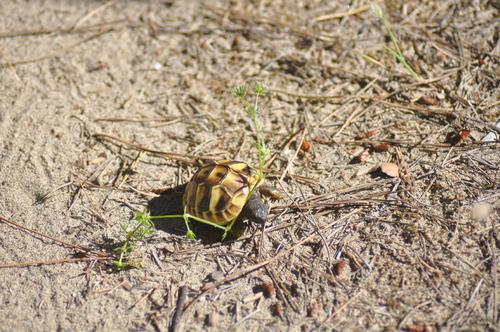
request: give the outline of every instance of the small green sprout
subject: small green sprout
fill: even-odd
[[[246,99],[246,86],[242,85],[236,89],[234,95],[240,97],[240,98],[244,105],[244,110],[245,110],[253,125],[255,132],[255,144],[258,154],[259,166],[258,170],[259,182],[260,184],[265,178],[265,174],[264,170],[266,158],[270,155],[270,151],[267,147],[262,137],[261,129],[257,117],[259,109],[259,97],[266,93],[268,90],[267,86],[263,83],[257,82],[254,90],[255,98],[252,104]],[[244,94],[240,93],[236,93],[236,91],[240,92],[245,90]]]
[[[255,88],[255,92],[257,96],[259,96],[265,94],[267,91],[267,86],[264,84],[260,82],[257,82]]]
[[[129,258],[134,248],[134,242],[142,241],[149,235],[153,234],[155,231],[154,225],[148,212],[140,211],[135,214],[135,223],[125,224],[121,226],[123,231],[126,235],[126,238],[120,246],[115,249],[115,252],[119,255],[118,259],[113,261],[112,263],[116,270],[120,271],[126,269],[140,266],[140,261],[133,261]]]
[[[393,48],[385,46],[383,47],[396,58],[398,62],[400,62],[404,67],[406,71],[418,81],[422,79],[415,71],[408,62],[402,52],[399,46],[399,42],[397,37],[391,28],[390,24],[384,13],[383,9],[376,3],[371,4],[372,13],[379,19],[380,19],[384,27],[390,38]]]
[[[233,91],[233,95],[236,97],[243,98],[245,98],[247,93],[247,90],[245,85],[241,85]]]
[[[196,235],[195,234],[192,230],[188,230],[186,233],[186,238],[188,238],[190,240],[194,240],[196,239]]]

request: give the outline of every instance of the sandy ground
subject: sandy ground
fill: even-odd
[[[323,330],[356,331],[494,331],[499,329],[499,208],[498,81],[499,73],[498,4],[494,1],[385,1],[384,8],[403,54],[420,77],[412,76],[387,48],[395,49],[381,21],[371,12],[368,1],[36,1],[0,1],[0,331],[166,331],[172,323],[180,287],[186,287],[186,306],[176,327],[180,330],[295,331]],[[261,100],[259,114],[263,135],[271,150],[268,182],[279,188],[285,198],[270,203],[270,218],[265,227],[246,225],[239,239],[221,243],[213,229],[194,229],[201,234],[210,232],[212,239],[187,240],[180,220],[158,221],[156,233],[137,243],[132,256],[142,262],[141,267],[117,272],[108,258],[125,237],[121,225],[133,222],[134,211],[171,212],[179,210],[182,187],[201,163],[218,157],[257,163],[252,124],[231,91],[243,82],[252,88],[257,80],[266,83],[270,90]],[[384,161],[397,166],[394,176],[369,171]]]

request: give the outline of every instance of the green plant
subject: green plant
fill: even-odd
[[[257,119],[257,115],[259,110],[259,98],[267,92],[267,87],[263,83],[257,82],[254,89],[255,95],[254,103],[250,103],[247,99],[247,90],[246,85],[242,85],[233,91],[233,95],[239,98],[243,104],[246,112],[253,124],[255,132],[255,145],[258,153],[258,157],[259,167],[258,166],[259,183],[265,180],[265,173],[264,171],[266,158],[269,156],[270,152],[263,139],[261,132],[260,125]]]
[[[113,261],[112,263],[116,270],[120,271],[126,269],[139,266],[141,261],[134,261],[129,258],[136,242],[144,240],[147,236],[152,234],[156,231],[151,220],[151,217],[148,212],[138,211],[134,217],[135,222],[122,225],[122,230],[127,236],[120,246],[115,249],[115,252],[119,255],[118,259]]]
[[[255,144],[258,154],[259,167],[258,168],[258,182],[253,189],[254,191],[265,178],[265,173],[264,171],[266,158],[269,156],[270,152],[262,137],[260,125],[257,118],[259,107],[259,98],[268,91],[265,85],[261,83],[256,83],[254,91],[255,98],[251,104],[247,98],[247,89],[246,85],[242,85],[233,91],[233,95],[239,98],[243,104],[247,115],[248,115],[255,129]],[[189,228],[189,219],[195,220],[199,222],[204,223],[224,231],[223,240],[225,238],[237,219],[235,218],[228,226],[222,226],[207,220],[188,214],[185,207],[184,209],[184,213],[177,215],[168,215],[152,216],[146,211],[136,214],[136,220],[140,223],[151,223],[151,219],[168,219],[181,218],[183,219],[187,229],[186,236],[189,239],[195,239],[196,237],[195,233]],[[123,252],[127,252],[128,247],[124,247]],[[252,190],[249,196],[250,197],[253,192]]]
[[[384,48],[396,58],[396,60],[402,64],[407,72],[417,80],[421,80],[423,79],[419,76],[408,62],[403,54],[399,45],[399,42],[395,34],[391,28],[390,24],[382,8],[376,3],[372,3],[372,11],[375,16],[381,21],[384,27],[386,32],[389,36],[392,44],[392,48],[385,45]],[[377,61],[370,57],[364,56],[368,60],[373,62],[378,63]]]

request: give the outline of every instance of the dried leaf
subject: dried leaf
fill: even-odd
[[[276,303],[272,308],[273,315],[280,317],[282,316],[283,310],[281,303]]]
[[[343,273],[347,265],[347,262],[345,261],[338,261],[334,266],[334,271],[335,275],[339,276],[340,275]]]
[[[305,139],[302,143],[301,147],[300,149],[304,152],[310,152],[312,149],[312,143],[306,140]]]
[[[365,149],[362,151],[353,158],[352,163],[360,163],[364,162],[368,160],[370,156],[369,149]]]
[[[434,106],[439,104],[439,100],[436,98],[432,96],[421,96],[418,101],[420,104]]]
[[[357,139],[365,139],[370,138],[378,134],[378,130],[377,129],[373,129],[363,132],[357,133],[356,136]]]
[[[276,201],[277,200],[281,200],[285,198],[285,195],[280,191],[276,188],[272,186],[265,183],[258,187],[259,192],[263,195],[263,196],[268,197],[272,200]]]
[[[399,168],[397,164],[393,163],[381,163],[379,167],[381,172],[391,177],[398,177],[399,175]]]
[[[317,302],[312,302],[307,312],[307,316],[313,318],[317,318],[319,310],[319,306]]]
[[[469,130],[461,130],[459,135],[462,140],[465,140],[467,138],[471,135],[471,131]]]
[[[416,324],[412,324],[406,327],[405,330],[411,332],[430,332],[432,331],[432,327],[426,324],[422,323],[414,323]]]
[[[274,298],[276,294],[276,292],[275,287],[274,287],[272,282],[270,282],[266,283],[260,284],[258,288],[262,290],[265,297],[268,298]]]
[[[373,150],[377,152],[385,152],[389,150],[390,146],[390,145],[386,143],[383,143],[379,144],[373,145]]]

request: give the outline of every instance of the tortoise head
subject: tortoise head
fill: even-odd
[[[268,213],[268,208],[262,201],[259,195],[255,191],[250,197],[245,205],[243,209],[243,215],[253,222],[261,224],[265,223],[267,219]]]

